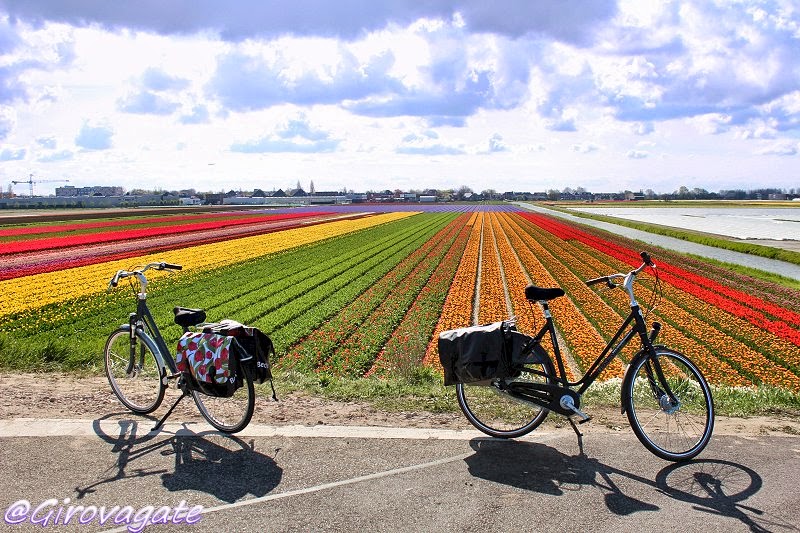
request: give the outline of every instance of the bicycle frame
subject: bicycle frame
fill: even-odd
[[[174,359],[148,307],[144,298],[140,297],[137,301],[137,312],[129,314],[129,324],[131,336],[131,346],[135,348],[135,332],[142,329],[153,341],[158,349],[159,354],[165,366],[173,373],[177,373],[177,367]]]
[[[632,306],[631,312],[601,353],[590,366],[581,379],[574,382],[568,381],[562,354],[558,345],[554,322],[547,302],[538,302],[542,305],[545,318],[545,324],[533,338],[531,342],[531,347],[537,343],[541,343],[545,335],[549,333],[558,371],[556,379],[563,387],[578,387],[577,394],[582,395],[593,383],[611,362],[625,347],[633,338],[638,332],[644,352],[653,353],[653,344],[660,328],[655,322],[653,332],[647,334],[647,327],[638,305]]]
[[[633,285],[636,277],[650,262],[649,256],[643,253],[644,264],[625,275],[617,274],[587,281],[589,285],[604,282],[611,288],[618,287],[610,280],[622,277],[624,280],[621,285],[629,295],[631,311],[602,351],[579,380],[574,382],[568,380],[564,361],[557,340],[557,335],[552,315],[547,300],[537,300],[542,307],[546,323],[522,350],[525,355],[531,353],[537,345],[541,345],[545,335],[549,333],[557,367],[556,376],[549,376],[556,384],[528,384],[524,391],[514,391],[513,383],[506,390],[517,397],[568,416],[578,413],[585,422],[589,417],[579,410],[580,398],[608,366],[638,333],[642,348],[637,354],[651,359],[646,368],[647,375],[654,392],[666,394],[673,405],[677,405],[677,401],[665,378],[659,362],[655,355],[654,343],[660,331],[661,325],[654,321],[652,329],[648,334],[647,324],[634,294]],[[529,369],[532,374],[547,378],[545,372]],[[535,393],[546,393],[544,397]]]
[[[172,374],[177,373],[177,365],[157,325],[153,316],[146,303],[147,291],[147,280],[143,273],[134,273],[140,284],[140,289],[137,293],[137,308],[136,312],[129,315],[130,344],[131,350],[131,366],[135,362],[136,354],[135,355],[136,341],[135,335],[137,331],[141,331],[155,343],[158,353],[154,355],[161,358],[161,361]],[[142,360],[144,355],[139,355]]]

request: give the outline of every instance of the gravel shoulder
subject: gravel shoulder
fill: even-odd
[[[113,394],[104,376],[81,376],[63,373],[0,373],[0,419],[28,418],[77,419],[91,419],[126,412]],[[341,402],[302,393],[282,395],[277,403],[266,395],[258,397],[253,423],[273,425],[325,425],[473,429],[460,412],[444,413],[393,411],[378,409],[366,402]],[[800,435],[800,421],[788,416],[758,417],[743,418],[716,417],[715,433],[741,436]],[[580,428],[586,433],[628,431],[627,419],[617,409],[590,409],[592,420]],[[185,399],[171,417],[172,421],[196,421],[202,419],[190,399]],[[546,429],[572,431],[569,425],[563,417],[551,415],[544,424]],[[178,396],[178,391],[169,388],[164,402],[154,415],[161,416]]]

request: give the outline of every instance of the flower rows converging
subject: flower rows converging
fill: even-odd
[[[427,212],[385,209],[380,213],[333,207],[325,214],[308,209],[267,217],[261,215],[208,219],[178,218],[172,226],[148,227],[146,220],[71,224],[28,232],[7,233],[2,244],[25,241],[28,251],[5,256],[38,260],[50,270],[20,271],[5,280],[0,266],[0,364],[8,364],[22,345],[48,358],[74,352],[82,365],[96,366],[106,331],[124,320],[131,308],[130,294],[103,292],[114,271],[159,260],[184,265],[184,273],[171,276],[154,272],[149,299],[167,337],[180,337],[180,328],[170,324],[173,304],[205,308],[211,321],[229,317],[260,328],[272,337],[279,357],[278,368],[360,377],[413,373],[421,364],[439,370],[437,341],[440,331],[516,317],[518,329],[532,335],[543,325],[541,311],[524,297],[526,284],[563,288],[567,294],[550,302],[569,381],[576,381],[601,352],[631,309],[625,292],[587,286],[583,280],[636,267],[641,262],[632,241],[542,215],[510,209],[432,209]],[[800,307],[797,292],[762,282],[732,286],[721,271],[673,253],[654,254],[661,273],[663,297],[651,311],[653,277],[641,274],[636,295],[651,319],[664,324],[658,341],[691,356],[712,383],[745,386],[767,384],[800,392]],[[92,246],[68,246],[69,256],[36,242],[69,237],[73,231],[94,239]],[[621,377],[636,347],[630,346],[602,372],[602,379]],[[204,223],[207,229],[156,237],[159,232]],[[201,243],[181,240],[183,235],[199,235],[215,240]],[[214,226],[218,221],[248,218],[251,222]],[[158,241],[157,254],[144,252]],[[127,233],[128,238],[116,242],[113,236]]]
[[[219,219],[215,220],[165,226],[159,225],[149,225],[141,228],[85,233],[73,235],[20,240],[8,242],[3,242],[0,246],[0,255],[32,252],[41,250],[54,249],[92,245],[102,243],[143,239],[160,236],[165,233],[176,234],[246,225],[262,222],[273,222],[308,216],[304,214],[293,214],[254,216]]]
[[[219,227],[209,227],[189,232],[172,232],[162,226],[163,233],[145,238],[136,238],[112,241],[83,246],[70,246],[54,249],[45,249],[34,252],[5,255],[0,266],[0,280],[2,280],[105,262],[189,247],[279,231],[316,224],[342,217],[340,214],[309,213],[302,216],[265,218],[253,223]]]
[[[5,296],[0,303],[0,317],[48,305],[102,292],[114,271],[130,268],[134,265],[157,261],[180,264],[187,270],[193,270],[217,268],[314,242],[410,216],[414,213],[387,213],[353,220],[345,220],[223,242],[208,244],[127,259],[114,261],[0,281],[0,292]]]

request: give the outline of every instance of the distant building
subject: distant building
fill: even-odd
[[[124,187],[104,186],[76,187],[69,185],[67,186],[57,187],[55,190],[55,196],[62,197],[93,196],[121,196],[125,194]]]

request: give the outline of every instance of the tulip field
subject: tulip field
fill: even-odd
[[[276,345],[276,368],[353,377],[406,375],[423,365],[439,371],[436,338],[442,330],[516,317],[518,330],[531,333],[542,325],[541,313],[523,298],[526,284],[564,288],[567,296],[551,302],[571,379],[576,379],[602,349],[629,311],[625,292],[585,286],[584,280],[637,267],[642,246],[634,241],[509,205],[445,206],[352,206],[153,216],[136,216],[49,223],[45,216],[26,224],[0,225],[0,366],[15,369],[78,369],[100,371],[104,338],[134,310],[134,295],[124,284],[107,294],[106,285],[114,272],[159,260],[184,266],[179,273],[153,272],[147,300],[169,343],[176,343],[181,329],[172,323],[173,306],[204,307],[210,320],[230,318],[262,329]],[[664,324],[658,341],[691,356],[712,384],[749,387],[765,384],[800,393],[800,291],[753,279],[674,252],[648,248],[660,271],[662,296],[648,318]],[[655,278],[646,270],[636,287],[640,304],[650,309]],[[631,352],[627,351],[603,372],[605,378],[621,377]]]

